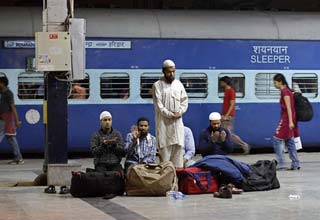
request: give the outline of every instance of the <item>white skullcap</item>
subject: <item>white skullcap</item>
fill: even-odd
[[[216,112],[212,112],[209,116],[209,120],[211,121],[212,120],[221,120],[221,116],[220,113]]]
[[[108,117],[112,118],[112,117],[111,113],[107,111],[102,111],[104,112],[101,112],[100,116],[100,120],[101,120],[106,117]]]
[[[169,60],[165,60],[162,65],[163,69],[164,68],[174,67],[175,65],[175,63],[171,60],[167,59]]]

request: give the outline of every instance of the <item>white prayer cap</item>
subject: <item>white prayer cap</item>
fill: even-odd
[[[209,120],[211,121],[212,120],[221,120],[221,116],[220,113],[216,112],[212,112],[209,116]]]
[[[163,69],[164,68],[174,67],[175,65],[175,63],[171,60],[168,59],[164,61],[162,65]]]
[[[104,112],[101,112],[100,116],[100,120],[101,120],[106,117],[108,117],[112,118],[112,117],[111,113],[107,111],[102,111]]]

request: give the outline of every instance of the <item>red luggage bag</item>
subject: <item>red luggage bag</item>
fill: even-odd
[[[185,194],[195,194],[212,193],[218,191],[218,184],[217,179],[213,176],[212,176],[210,171],[207,171],[200,168],[194,167],[189,167],[191,168],[180,169],[176,169],[177,174],[179,182],[178,181],[179,191],[180,191]]]

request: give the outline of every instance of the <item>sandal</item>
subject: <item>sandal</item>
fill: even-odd
[[[213,196],[219,198],[231,199],[232,197],[232,193],[230,188],[226,186],[222,186],[220,187],[218,192],[214,192]]]
[[[240,194],[244,191],[241,189],[236,188],[234,184],[230,183],[226,186],[231,190],[232,194]]]
[[[46,188],[45,188],[44,192],[50,194],[55,194],[56,193],[55,186],[54,185],[50,185]]]
[[[70,193],[70,191],[68,187],[66,186],[61,186],[59,194],[66,194]]]

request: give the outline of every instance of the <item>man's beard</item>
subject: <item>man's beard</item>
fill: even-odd
[[[165,76],[166,83],[167,82],[171,84],[173,82],[174,78],[173,76]]]
[[[220,126],[219,128],[213,128],[212,126],[212,129],[215,133],[215,131],[219,131]]]
[[[140,131],[140,136],[143,137],[147,136],[148,132],[149,131]]]

